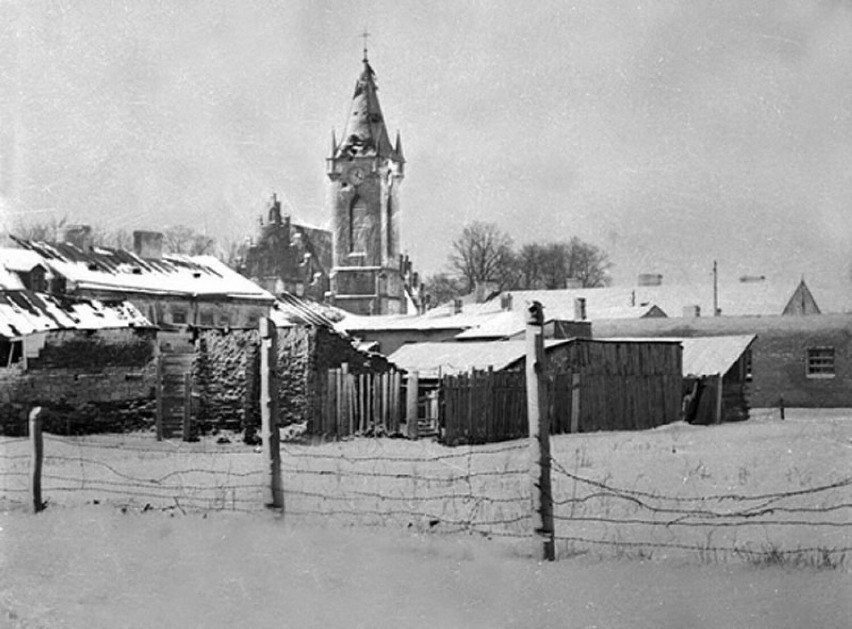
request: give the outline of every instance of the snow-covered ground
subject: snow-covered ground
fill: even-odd
[[[712,548],[839,549],[851,546],[852,495],[846,482],[852,475],[852,411],[789,410],[783,423],[774,411],[755,411],[750,422],[705,428],[678,424],[647,431],[556,436],[552,441],[558,536],[606,541],[602,544],[563,540],[558,562],[543,565],[534,558],[535,545],[523,537],[530,520],[512,518],[527,508],[529,478],[522,471],[529,462],[522,442],[450,450],[429,442],[363,439],[315,446],[283,444],[287,514],[283,519],[264,509],[263,457],[241,444],[155,444],[148,435],[91,437],[79,441],[46,437],[48,510],[36,516],[27,512],[25,488],[28,444],[21,440],[3,440],[0,451],[0,627],[567,627],[847,627],[852,616],[852,572],[849,555],[833,554],[836,569],[820,570],[788,560],[764,567]],[[755,511],[769,509],[767,524],[752,525]],[[492,538],[450,531],[466,528],[498,534]],[[677,546],[707,547],[703,554]],[[808,554],[808,563],[819,563],[819,554]],[[703,521],[717,523],[709,535]],[[635,539],[652,545],[631,547]]]

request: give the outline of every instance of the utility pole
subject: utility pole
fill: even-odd
[[[718,261],[714,260],[713,265],[713,316],[716,317],[720,315],[720,311],[718,305],[718,269],[717,262]]]
[[[544,379],[545,359],[543,335],[543,308],[539,302],[535,301],[528,308],[526,326],[526,374],[527,406],[529,430],[531,497],[532,505],[533,534],[542,544],[541,558],[548,561],[555,561],[555,536],[551,487],[551,473],[548,406],[546,400],[547,391]]]

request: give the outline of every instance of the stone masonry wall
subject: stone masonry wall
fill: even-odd
[[[0,370],[0,430],[5,434],[25,434],[27,414],[33,406],[43,406],[46,410],[44,427],[46,431],[62,434],[83,434],[97,432],[126,431],[150,427],[154,424],[156,371],[155,354],[155,334],[154,330],[123,329],[119,330],[85,331],[66,330],[48,333],[39,356],[28,360],[27,370],[19,363]]]
[[[196,352],[193,369],[194,388],[197,395],[197,419],[201,430],[205,432],[213,428],[236,430],[242,429],[249,415],[253,415],[252,400],[256,401],[257,395],[249,395],[252,391],[259,338],[256,330],[233,330],[226,332],[218,330],[200,332],[196,344]]]

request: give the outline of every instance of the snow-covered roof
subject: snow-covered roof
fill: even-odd
[[[742,357],[758,336],[754,334],[696,337],[617,337],[606,339],[612,341],[649,341],[676,342],[680,343],[683,349],[682,358],[682,373],[684,377],[690,376],[697,377],[724,374]]]
[[[98,246],[90,251],[83,251],[73,244],[33,242],[18,240],[22,246],[38,255],[52,272],[62,276],[83,290],[182,296],[230,298],[264,301],[271,303],[274,299],[273,295],[228,267],[213,256],[164,255],[160,258],[142,258],[131,252]]]
[[[630,313],[630,309],[657,306],[669,317],[682,317],[685,308],[699,306],[702,314],[709,316],[713,314],[713,287],[712,280],[698,284],[663,284],[656,286],[624,286],[574,289],[511,291],[515,305],[536,300],[543,305],[546,317],[560,317],[565,313],[571,313],[576,298],[585,298],[587,317],[591,320],[640,318]],[[723,316],[781,315],[803,279],[778,276],[751,281],[728,281],[719,283],[717,294],[718,305]],[[852,312],[852,283],[839,281],[832,282],[825,278],[815,278],[805,281],[822,313]],[[486,303],[500,303],[499,295]]]
[[[683,376],[704,376],[716,374],[725,374],[742,356],[756,339],[756,335],[740,335],[736,336],[702,337],[680,339],[683,349]]]
[[[419,371],[422,376],[429,377],[467,372],[471,369],[481,370],[491,367],[495,370],[501,370],[523,358],[526,353],[526,343],[522,341],[492,341],[488,342],[439,342],[415,343],[403,345],[388,357],[391,361],[406,371]],[[545,347],[549,348],[570,343],[570,339],[562,340],[545,340]]]
[[[61,300],[48,295],[22,290],[0,292],[0,336],[7,338],[15,338],[38,332],[66,329],[90,330],[114,328],[139,327],[154,327],[132,304],[127,302],[107,303],[95,300]]]

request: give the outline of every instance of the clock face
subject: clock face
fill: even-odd
[[[355,167],[348,172],[347,177],[350,183],[354,185],[358,185],[364,181],[365,177],[365,173],[361,168]]]

